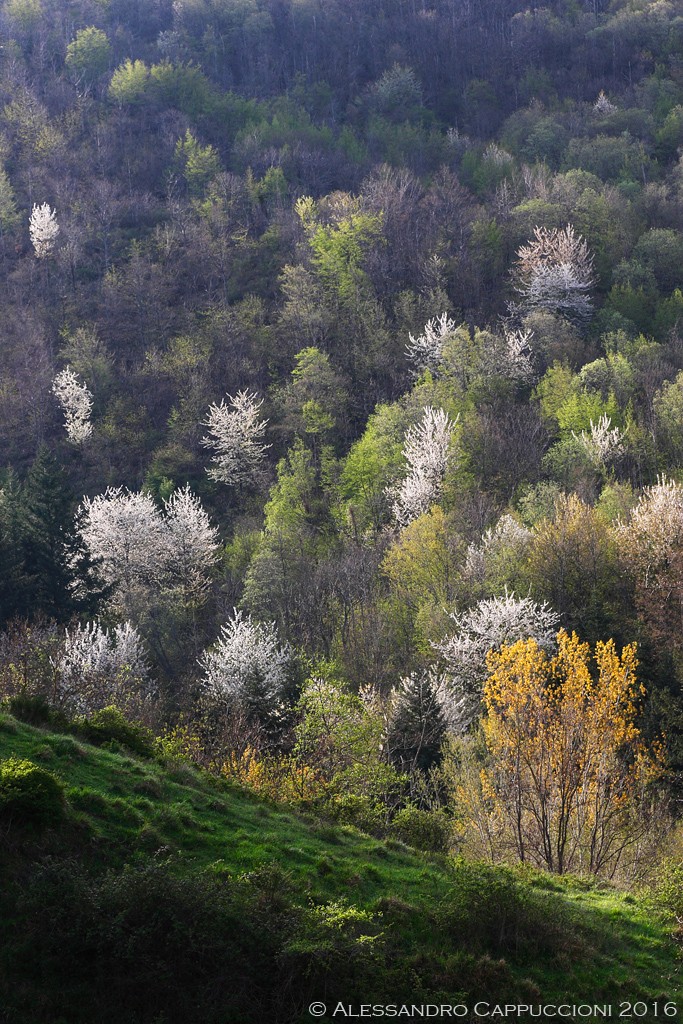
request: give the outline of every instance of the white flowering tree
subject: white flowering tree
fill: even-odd
[[[655,485],[644,489],[628,521],[619,525],[617,533],[621,558],[636,580],[636,602],[654,637],[679,658],[683,649],[683,485],[661,475]]]
[[[426,368],[436,374],[440,366],[444,340],[457,329],[455,323],[445,311],[441,316],[430,319],[425,325],[423,334],[416,337],[409,333],[409,341],[406,347],[406,354],[414,369],[415,376],[419,376]]]
[[[207,471],[212,480],[230,485],[238,485],[248,482],[254,478],[270,446],[263,443],[268,420],[259,418],[263,400],[259,400],[256,394],[243,390],[233,397],[228,395],[227,400],[211,406],[204,424],[209,430],[201,442],[205,447],[213,450],[213,464]]]
[[[56,216],[56,211],[51,208],[47,202],[41,205],[34,204],[29,220],[29,232],[35,255],[39,259],[45,259],[53,254],[60,229]]]
[[[589,319],[592,313],[592,301],[589,293],[594,283],[593,258],[584,239],[576,234],[572,225],[568,224],[564,229],[535,227],[533,238],[518,250],[513,275],[514,288],[522,298],[522,304],[527,312],[540,309],[561,314],[572,320],[583,321]]]
[[[600,469],[606,469],[613,465],[624,455],[625,448],[623,435],[619,427],[612,427],[610,417],[604,414],[595,425],[591,419],[589,432],[584,431],[578,436],[572,431],[574,437],[580,440],[594,466]]]
[[[425,513],[438,498],[446,472],[452,457],[452,445],[457,419],[453,422],[444,410],[426,406],[419,422],[407,429],[404,440],[403,454],[408,466],[408,471],[402,482],[386,492],[393,498],[393,515],[398,525],[403,527]]]
[[[476,718],[480,707],[482,687],[487,675],[486,657],[489,651],[500,649],[503,644],[512,644],[519,640],[533,638],[544,650],[553,651],[560,616],[545,603],[539,604],[529,597],[518,598],[506,591],[505,596],[485,600],[461,614],[454,612],[449,615],[456,629],[439,644],[433,644],[445,662],[446,676],[440,681],[439,695],[444,713],[451,729],[458,733],[463,733]]]
[[[79,381],[77,374],[72,371],[71,367],[67,366],[55,376],[51,389],[63,410],[65,419],[65,430],[70,441],[74,444],[81,444],[91,436],[92,430],[91,416],[93,401],[92,395],[87,386]]]
[[[256,621],[235,608],[232,616],[222,628],[218,640],[199,660],[203,671],[203,696],[209,707],[227,711],[239,708],[262,721],[276,717],[284,703],[293,654],[288,644],[280,642],[275,624]]]
[[[619,535],[621,542],[627,546],[640,572],[644,577],[658,571],[671,563],[675,550],[683,547],[683,485],[662,475],[654,486],[645,488],[632,512],[628,523],[619,525]]]
[[[207,587],[212,567],[217,557],[218,533],[211,524],[198,498],[187,487],[175,492],[166,503],[163,513],[147,492],[131,492],[122,488],[110,488],[103,494],[84,501],[79,511],[80,532],[91,557],[99,562],[101,575],[112,588],[112,604],[123,615],[136,617],[154,592],[182,590],[194,599]]]
[[[617,108],[609,99],[604,92],[604,90],[601,90],[593,106],[594,112],[600,115],[607,115],[615,112]]]
[[[167,546],[162,514],[150,495],[142,492],[133,492],[120,488],[111,488],[92,499],[85,498],[80,510],[80,524],[81,534],[91,557],[98,562],[102,577],[113,589],[112,602],[124,614],[132,612],[137,596],[158,579],[165,567],[167,559]]]
[[[130,622],[125,622],[108,631],[98,622],[89,622],[66,630],[61,653],[55,663],[58,671],[59,689],[62,702],[76,713],[89,714],[112,703],[125,707],[137,709],[151,697],[151,685],[145,647],[140,635]]]
[[[536,379],[538,374],[534,365],[532,345],[533,332],[529,330],[513,330],[505,332],[505,355],[502,368],[502,374],[523,385],[532,384]]]
[[[179,586],[187,593],[197,596],[207,589],[212,569],[217,561],[219,538],[218,531],[212,524],[198,497],[187,486],[177,489],[164,504],[165,517],[164,528],[166,536],[166,561],[164,575],[169,586]]]

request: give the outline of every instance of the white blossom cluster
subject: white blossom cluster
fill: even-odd
[[[213,450],[213,466],[207,470],[212,480],[230,485],[238,485],[253,479],[270,446],[262,444],[268,420],[260,420],[259,416],[263,401],[254,393],[241,391],[235,396],[227,396],[228,401],[222,400],[220,404],[213,404],[209,409],[207,417],[203,424],[208,428],[208,433],[202,440],[202,445]]]
[[[473,370],[485,377],[502,376],[523,385],[533,383],[538,376],[534,363],[531,342],[534,333],[529,330],[512,329],[500,334],[489,331],[476,332],[474,345],[470,342],[467,355],[463,349],[459,358],[471,361],[469,372]],[[453,358],[453,353],[444,354],[444,345],[447,339],[459,330],[469,332],[465,324],[459,329],[454,321],[444,312],[440,317],[431,319],[426,323],[423,334],[417,337],[410,334],[406,354],[413,367],[413,376],[418,377],[427,369],[436,377],[443,372]]]
[[[645,488],[627,524],[620,524],[619,533],[635,564],[645,578],[650,571],[655,571],[668,561],[671,553],[683,543],[683,486],[661,475],[656,485]]]
[[[225,624],[215,645],[202,656],[200,663],[204,673],[203,680],[204,695],[211,705],[229,709],[235,703],[254,709],[275,711],[282,702],[292,655],[289,645],[280,643],[275,624],[254,621],[251,616],[234,609],[232,618]]]
[[[433,645],[445,661],[447,679],[441,681],[439,695],[446,720],[453,731],[463,733],[477,716],[480,707],[481,689],[487,675],[486,656],[488,652],[522,639],[533,638],[543,649],[553,649],[560,616],[545,603],[539,604],[529,597],[519,598],[506,591],[505,596],[485,600],[461,614],[450,613],[456,630],[441,642]]]
[[[61,699],[76,713],[87,714],[112,702],[128,702],[134,695],[143,698],[150,696],[149,669],[142,639],[130,622],[125,622],[108,631],[97,622],[91,622],[65,630],[65,639],[57,665]]]
[[[483,153],[483,161],[499,168],[503,168],[513,163],[513,158],[510,153],[505,150],[492,141],[486,148]]]
[[[475,357],[478,361],[477,371],[483,378],[502,377],[521,385],[527,385],[534,382],[538,375],[534,363],[531,345],[533,331],[508,330],[501,334],[486,330],[476,334],[478,345]]]
[[[596,425],[590,420],[590,434],[583,430],[579,438],[572,432],[583,445],[587,452],[592,462],[601,467],[605,467],[619,459],[624,453],[624,445],[622,433],[618,427],[611,428],[611,418],[604,414]]]
[[[592,301],[588,293],[591,287],[591,281],[580,273],[576,266],[571,263],[563,263],[555,265],[541,264],[532,271],[528,285],[523,293],[528,307],[532,309],[545,309],[579,319],[588,319],[592,311]]]
[[[549,229],[539,226],[535,227],[533,239],[518,250],[514,274],[516,291],[522,296],[527,309],[546,309],[579,321],[588,319],[592,312],[592,303],[589,293],[594,283],[593,258],[584,239],[576,234],[572,225],[568,224],[564,229]]]
[[[420,421],[406,431],[403,450],[403,455],[409,467],[407,475],[397,487],[389,488],[387,493],[393,498],[393,515],[398,525],[403,527],[429,510],[438,497],[451,456],[451,446],[457,421],[452,421],[444,410],[426,406]]]
[[[414,369],[415,375],[419,376],[426,368],[435,373],[440,365],[444,340],[457,329],[455,323],[445,311],[441,316],[432,318],[425,324],[424,333],[416,337],[409,333],[409,342],[406,347],[406,354]]]
[[[617,108],[608,98],[605,94],[603,90],[601,90],[597,99],[593,106],[593,111],[601,115],[606,115],[615,112]]]
[[[125,609],[133,595],[150,587],[176,589],[197,594],[208,585],[211,569],[217,557],[218,535],[200,501],[187,486],[174,492],[161,511],[148,493],[131,492],[122,488],[110,488],[103,494],[92,499],[86,498],[79,511],[80,532],[92,558],[97,560],[104,580],[114,588],[114,603]]]
[[[62,408],[65,418],[65,430],[70,441],[75,444],[81,444],[91,436],[92,432],[91,416],[93,401],[92,395],[85,383],[80,382],[77,374],[68,366],[55,376],[51,389]]]
[[[40,205],[34,204],[29,221],[29,232],[35,255],[39,259],[47,258],[53,253],[60,230],[56,217],[56,211],[51,209],[48,203]]]
[[[533,383],[538,375],[534,365],[531,343],[533,336],[533,332],[528,330],[513,330],[505,333],[505,341],[506,349],[504,366],[502,367],[503,375],[524,385]]]
[[[166,544],[166,557],[164,569],[168,585],[177,582],[186,592],[199,593],[208,586],[211,571],[218,557],[219,534],[217,529],[212,526],[199,498],[187,486],[175,490],[164,504],[164,528]]]

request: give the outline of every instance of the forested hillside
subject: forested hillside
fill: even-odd
[[[663,852],[675,855],[683,738],[683,11],[675,0],[555,0],[533,7],[515,0],[174,0],[5,0],[0,17],[0,695],[46,703],[67,716],[91,716],[109,705],[169,736],[189,758],[278,800],[307,806],[381,836],[399,819],[416,844],[628,880],[643,878]]]

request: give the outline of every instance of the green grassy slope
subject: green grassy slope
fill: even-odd
[[[631,897],[603,885],[453,861],[286,812],[181,764],[172,766],[89,745],[75,737],[34,728],[0,715],[0,757],[28,758],[65,781],[67,808],[61,824],[40,830],[0,822],[0,1020],[9,1024],[109,1024],[152,1024],[311,1020],[306,1008],[311,1000],[362,1002],[589,1002],[612,1003],[617,1018],[620,1000],[678,1000],[683,1014],[683,978],[669,923]]]

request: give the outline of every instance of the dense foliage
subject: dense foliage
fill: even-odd
[[[400,821],[433,845],[465,842],[474,820],[459,817],[457,794],[473,772],[503,773],[505,753],[534,733],[527,719],[506,742],[487,674],[520,643],[551,661],[568,634],[634,666],[639,661],[633,708],[609,769],[615,777],[646,750],[659,767],[620,793],[598,789],[619,821],[614,850],[631,850],[629,825],[656,798],[660,836],[667,832],[659,735],[666,733],[670,793],[683,766],[683,291],[683,17],[670,0],[551,0],[543,8],[512,1],[425,4],[175,0],[143,4],[6,0],[0,13],[0,527],[0,694],[39,696],[70,715],[117,709],[179,732],[206,766],[284,799],[308,803],[379,833]],[[574,858],[588,870],[639,872],[646,842],[633,857]],[[578,661],[567,691],[578,686],[589,718],[599,697]],[[561,718],[552,672],[535,698]],[[488,818],[505,785],[484,794]],[[506,840],[488,852],[500,858],[516,848]]]

